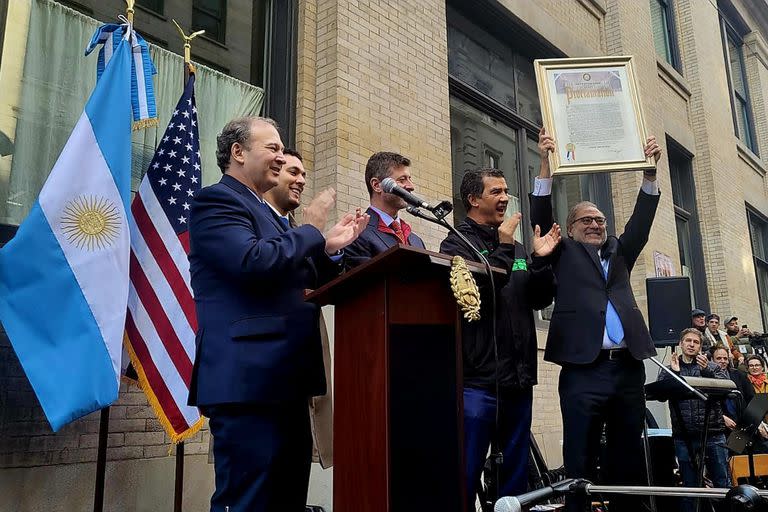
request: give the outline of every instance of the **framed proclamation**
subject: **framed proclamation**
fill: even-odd
[[[646,138],[644,122],[635,79],[631,55],[603,57],[559,59],[539,59],[534,62],[538,90],[544,124],[548,132],[555,140],[556,150],[549,155],[553,175],[651,169],[655,166],[652,158],[646,158],[643,150]]]

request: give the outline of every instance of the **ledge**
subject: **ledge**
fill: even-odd
[[[605,15],[607,11],[606,0],[578,0],[581,5],[586,9],[594,16],[598,19],[602,19]]]
[[[219,47],[224,49],[227,50],[229,49],[225,44],[205,35],[206,34],[203,34],[199,36],[200,39]]]
[[[672,66],[665,61],[660,59],[657,56],[657,64],[658,76],[674,90],[679,95],[686,100],[690,99],[691,95],[691,91],[686,79]]]
[[[755,55],[764,67],[768,69],[768,44],[765,39],[760,36],[761,35],[754,31],[744,36],[744,44],[754,56]]]
[[[163,14],[143,6],[139,4],[135,4],[135,9],[165,22],[168,22],[168,18],[163,15]]]
[[[762,160],[756,155],[739,140],[737,140],[736,145],[739,158],[743,161],[759,175],[764,178],[766,174],[766,167]]]

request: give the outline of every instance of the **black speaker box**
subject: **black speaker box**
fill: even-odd
[[[689,277],[658,277],[646,279],[649,328],[652,340],[656,346],[668,346],[678,344],[680,332],[686,328],[691,327],[691,299]]]

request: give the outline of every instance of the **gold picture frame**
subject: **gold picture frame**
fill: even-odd
[[[647,134],[631,55],[602,57],[547,59],[536,59],[534,65],[543,121],[548,133],[555,139],[556,150],[549,155],[552,175],[566,175],[590,173],[653,169],[656,165],[652,158],[645,157],[644,150]]]

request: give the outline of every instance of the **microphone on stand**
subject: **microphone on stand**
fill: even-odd
[[[583,491],[585,484],[589,483],[580,479],[567,479],[543,488],[539,489],[514,497],[502,497],[494,504],[494,512],[521,512],[525,506],[532,505],[561,495],[565,493],[576,491],[576,492]]]
[[[397,185],[394,179],[388,177],[381,181],[382,189],[386,192],[396,195],[412,206],[418,208],[423,208],[432,212],[438,217],[442,218],[452,211],[452,204],[448,201],[443,201],[435,205],[431,205],[427,202],[404,188]]]

